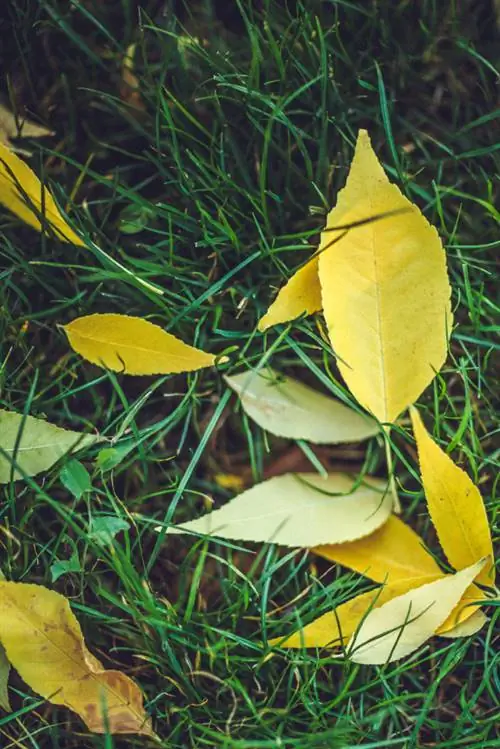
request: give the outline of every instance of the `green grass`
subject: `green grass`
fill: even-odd
[[[499,320],[494,295],[498,233],[498,34],[492,4],[445,1],[405,2],[254,0],[177,2],[9,0],[0,12],[4,93],[27,107],[58,132],[53,139],[33,144],[32,166],[50,178],[62,206],[70,200],[73,224],[96,243],[93,252],[41,237],[2,210],[0,218],[0,406],[42,416],[65,427],[100,432],[113,441],[115,466],[98,467],[98,446],[79,456],[92,476],[92,493],[75,501],[60,480],[64,461],[45,476],[4,487],[0,501],[0,565],[9,579],[42,583],[69,596],[93,653],[139,680],[163,747],[284,748],[402,747],[498,747],[498,654],[494,650],[495,608],[489,626],[471,640],[434,640],[412,657],[383,668],[363,667],[315,651],[267,653],[262,638],[282,635],[369,586],[365,580],[304,553],[168,537],[158,544],[156,525],[194,517],[208,495],[220,504],[232,495],[214,482],[216,473],[241,473],[249,485],[289,458],[297,469],[310,465],[293,444],[266,435],[242,414],[217,371],[162,378],[126,378],[93,367],[71,352],[58,325],[90,312],[121,312],[145,316],[190,343],[231,357],[222,372],[266,361],[320,388],[348,396],[313,317],[262,335],[255,328],[275,291],[311,253],[328,209],[344,181],[358,127],[367,127],[388,171],[439,230],[447,248],[457,326],[446,366],[419,402],[427,407],[426,422],[480,484],[492,522],[498,509],[494,362]],[[0,716],[1,747],[100,749],[145,746],[143,738],[88,736],[76,716],[40,701],[14,674],[10,684],[14,713]],[[422,503],[412,438],[405,424],[394,438],[395,465],[405,516],[439,552]],[[324,463],[385,475],[384,447],[373,439],[366,445],[316,451]],[[136,43],[136,66],[147,111],[138,116],[119,96],[120,61],[129,44]],[[91,524],[110,516],[129,523],[109,546],[92,540]],[[76,555],[80,570],[51,581],[51,567]]]

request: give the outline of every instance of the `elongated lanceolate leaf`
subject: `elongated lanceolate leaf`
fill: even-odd
[[[36,175],[26,163],[8,148],[0,143],[0,203],[10,210],[25,222],[39,231],[45,230],[47,223],[60,240],[83,246],[84,242],[70,227],[55,202],[48,188],[44,187]],[[39,218],[43,214],[44,224]]]
[[[215,365],[214,356],[184,343],[158,326],[142,318],[118,314],[95,314],[79,318],[64,327],[71,347],[84,358],[96,365],[115,371],[131,375],[148,375],[187,372]]]
[[[32,476],[47,470],[64,455],[72,451],[90,446],[100,438],[94,435],[86,435],[69,430],[63,429],[41,419],[0,409],[0,484],[9,482],[12,471],[12,459],[20,470],[14,470],[13,475],[14,480],[21,479],[23,475]]]
[[[415,401],[432,380],[445,361],[452,322],[450,298],[451,291],[447,273],[445,252],[436,230],[394,184],[390,183],[372,148],[366,131],[360,131],[345,188],[338,195],[337,205],[329,214],[319,247],[319,276],[321,284],[323,309],[338,366],[349,388],[360,404],[383,422],[394,422],[400,413]],[[331,242],[339,233],[338,226],[357,224],[337,242]]]
[[[487,560],[477,581],[487,585],[493,585],[493,550],[491,534],[484,504],[479,491],[467,474],[453,462],[451,458],[434,442],[426,430],[417,410],[412,407],[411,414],[413,428],[417,444],[422,481],[430,516],[442,547],[451,565],[456,569],[461,569],[486,556]]]
[[[227,539],[261,542],[272,542],[291,547],[310,547],[328,540],[338,542],[347,541],[359,538],[372,532],[386,521],[391,511],[392,499],[381,483],[373,479],[349,493],[353,486],[353,479],[343,474],[331,474],[326,478],[313,474],[286,474],[265,481],[240,494],[223,507],[195,520],[171,528],[170,532],[182,533],[186,531],[212,535]],[[347,496],[333,496],[342,492]]]
[[[260,426],[275,435],[291,439],[302,439],[319,444],[329,444],[364,440],[378,432],[379,426],[374,420],[355,411],[337,400],[322,394],[294,379],[280,374],[269,368],[262,372],[248,371],[235,375],[225,377],[226,382],[239,396],[243,407],[247,414]]]
[[[55,704],[66,706],[81,716],[90,731],[104,734],[108,726],[111,733],[129,733],[152,734],[150,721],[144,711],[142,694],[137,685],[126,675],[116,670],[105,670],[102,665],[86,648],[79,625],[64,597],[39,585],[0,581],[0,639],[13,666],[22,678],[34,691]]]
[[[485,560],[481,561],[456,573],[417,587],[377,608],[371,610],[349,642],[347,648],[351,658],[355,663],[370,664],[383,664],[408,656],[426,642],[446,619],[460,600],[464,592],[482,570]]]

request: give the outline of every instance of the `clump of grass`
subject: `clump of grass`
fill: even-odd
[[[54,563],[75,558],[80,570],[63,575],[52,585],[70,597],[91,648],[108,664],[127,669],[142,685],[163,746],[263,747],[494,747],[496,717],[494,623],[472,641],[437,641],[414,658],[381,669],[364,668],[310,651],[268,655],[261,641],[307,622],[368,584],[305,554],[175,538],[158,543],[157,525],[189,517],[208,495],[218,504],[230,495],[215,480],[216,473],[238,473],[249,483],[280,467],[311,465],[293,444],[267,437],[238,410],[218,374],[209,371],[181,377],[125,378],[95,369],[71,354],[56,324],[93,311],[126,312],[150,318],[191,344],[232,354],[229,368],[268,362],[326,389],[342,388],[317,322],[311,318],[261,336],[254,327],[275,290],[309,254],[345,174],[357,128],[367,127],[389,170],[437,227],[446,242],[458,325],[447,365],[425,398],[439,439],[454,446],[489,499],[491,518],[496,513],[494,353],[498,326],[493,290],[498,239],[495,175],[499,172],[494,16],[489,4],[324,2],[201,2],[9,3],[1,20],[6,93],[51,123],[58,137],[37,148],[32,162],[60,185],[61,204],[74,203],[74,223],[132,274],[121,273],[102,253],[71,247],[41,237],[1,214],[1,406],[25,410],[71,428],[96,428],[113,441],[107,463],[96,462],[96,449],[82,457],[92,476],[93,493],[76,502],[61,485],[59,466],[43,479],[17,483],[4,490],[1,503],[2,569],[14,579],[51,584]],[[73,717],[26,694],[14,676],[14,714],[0,716],[4,747],[138,747],[143,740],[85,736]],[[403,426],[394,442],[404,510],[431,542],[415,477],[415,455]],[[316,454],[324,463],[384,473],[383,448],[372,440],[365,449],[337,447]],[[144,110],[136,111],[120,95],[120,64],[132,43]],[[92,520],[112,516],[129,524],[110,544],[100,544],[88,533]],[[149,291],[140,280],[155,284],[164,294]]]

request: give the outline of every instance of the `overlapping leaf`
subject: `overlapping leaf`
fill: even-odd
[[[84,242],[70,227],[57,205],[49,189],[42,184],[37,176],[23,160],[4,145],[0,143],[0,203],[10,210],[25,222],[39,231],[46,231],[48,227],[62,240],[77,245],[83,246]]]
[[[88,447],[97,441],[99,437],[95,435],[86,435],[74,431],[63,429],[41,419],[0,409],[0,483],[6,483],[10,481],[11,475],[15,481],[25,475],[33,476],[48,469],[64,455],[77,449]],[[14,470],[12,460],[16,464]]]
[[[65,598],[59,594],[38,585],[0,581],[0,640],[12,665],[27,684],[36,692],[54,704],[66,706],[80,715],[90,731],[97,732],[152,734],[151,724],[144,710],[142,693],[136,684],[123,673],[115,670],[105,670],[102,665],[86,648],[80,627]]]
[[[245,412],[260,426],[275,435],[292,439],[303,439],[315,443],[329,444],[364,440],[378,432],[379,426],[374,420],[355,411],[339,401],[320,393],[298,381],[267,368],[263,373],[251,370],[232,376],[226,376],[225,380],[239,396]]]
[[[452,321],[449,284],[444,249],[436,231],[413,204],[388,179],[373,150],[367,132],[360,131],[345,188],[339,192],[336,206],[330,213],[320,241],[318,257],[291,279],[260,323],[261,329],[318,308],[317,281],[313,282],[316,266],[321,287],[321,303],[338,366],[347,384],[359,403],[383,422],[393,422],[401,412],[415,401],[431,381],[445,360]],[[302,294],[294,299],[298,287]]]
[[[325,478],[315,474],[286,474],[265,481],[244,492],[224,506],[196,520],[175,526],[169,530],[176,533],[191,532],[214,535],[221,538],[260,542],[271,542],[292,547],[310,547],[329,541],[341,543],[368,535],[385,522],[391,513],[392,499],[386,491],[383,482],[368,478],[362,486],[354,487],[352,478],[343,474],[330,474]]]
[[[71,347],[84,358],[92,363],[105,368],[130,375],[146,375],[188,372],[215,365],[216,358],[210,354],[184,343],[158,326],[142,318],[119,314],[109,314],[94,314],[76,319],[64,327]]]

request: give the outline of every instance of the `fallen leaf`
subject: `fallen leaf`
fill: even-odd
[[[488,622],[488,618],[480,609],[476,609],[468,618],[462,621],[451,629],[443,631],[438,630],[437,633],[444,638],[454,639],[473,636],[475,634]]]
[[[460,600],[466,589],[480,573],[486,560],[482,560],[456,573],[414,588],[407,592],[370,611],[348,643],[347,648],[350,657],[355,663],[378,665],[389,663],[409,655],[425,643],[437,630]]]
[[[379,583],[391,583],[396,581],[431,576],[441,576],[442,572],[437,563],[426,549],[420,536],[395,515],[391,515],[386,523],[369,535],[349,543],[317,546],[312,549],[313,552],[326,559],[349,568]]]
[[[0,639],[13,666],[22,678],[34,691],[54,704],[66,706],[81,716],[90,731],[102,734],[108,730],[113,734],[126,733],[152,734],[150,721],[144,711],[142,693],[136,684],[123,673],[113,670],[105,670],[98,660],[86,649],[80,627],[67,601],[62,595],[38,585],[0,581]]]
[[[359,441],[366,439],[378,433],[380,427],[374,420],[359,413],[337,400],[318,392],[293,378],[282,375],[269,368],[264,372],[256,372],[251,370],[232,376],[225,376],[226,383],[239,395],[244,410],[258,425],[275,435],[290,439],[301,439],[320,444],[329,444]]]
[[[100,439],[95,435],[87,435],[61,428],[41,419],[0,409],[0,483],[8,483],[13,473],[13,480],[21,479],[24,475],[33,476],[47,470],[67,453],[88,447]],[[19,467],[12,471],[12,459]]]
[[[184,343],[158,326],[142,318],[118,314],[95,314],[78,318],[63,327],[67,335],[70,346],[84,358],[92,363],[105,368],[130,375],[142,375],[165,374],[193,371],[216,364],[214,356]]]
[[[10,671],[10,664],[3,646],[0,641],[0,707],[7,712],[11,712],[10,702],[8,692],[8,682]],[[0,581],[5,580],[5,577],[0,569]]]
[[[11,211],[29,225],[41,232],[47,232],[47,226],[56,234],[59,239],[80,246],[84,246],[84,241],[71,229],[56,203],[49,189],[42,184],[37,176],[25,162],[0,142],[0,203]]]
[[[194,532],[228,539],[258,542],[270,542],[292,547],[310,547],[328,541],[342,542],[359,538],[372,532],[386,521],[391,512],[392,500],[383,483],[374,479],[367,479],[366,484],[353,489],[353,479],[343,474],[329,474],[326,479],[316,474],[286,474],[265,481],[240,494],[220,509],[211,512],[199,519],[171,527],[168,531],[175,533]]]
[[[360,130],[345,188],[339,193],[336,207],[329,214],[319,247],[319,275],[322,291],[323,309],[338,366],[349,388],[360,404],[383,423],[394,422],[401,412],[414,402],[430,383],[445,361],[452,320],[450,297],[451,291],[447,273],[445,251],[436,230],[387,177],[372,148],[366,131]],[[357,222],[361,224],[327,249],[332,240],[332,232],[338,225]],[[367,223],[360,223],[377,215],[383,218]]]
[[[15,151],[26,153],[25,149],[20,149],[10,143],[10,139],[21,138],[38,138],[51,136],[55,133],[44,126],[33,122],[27,118],[22,116],[17,116],[6,106],[0,103],[0,143]]]
[[[467,474],[453,462],[451,458],[434,442],[426,430],[417,409],[411,408],[411,415],[414,433],[417,444],[421,476],[429,513],[444,552],[449,562],[454,568],[459,570],[483,558],[488,558],[477,581],[487,585],[493,585],[493,549],[490,529],[484,504],[479,491]]]
[[[274,325],[292,320],[304,314],[309,315],[322,310],[321,288],[318,275],[318,258],[315,257],[295,273],[288,282],[279,292],[275,300],[266,313],[260,320],[258,324],[258,330],[263,331]]]

